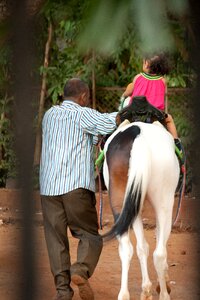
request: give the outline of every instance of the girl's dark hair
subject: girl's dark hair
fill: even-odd
[[[168,54],[161,52],[162,53],[154,54],[146,54],[143,58],[149,62],[149,73],[152,74],[161,75],[165,75],[169,73],[170,69],[170,63]]]

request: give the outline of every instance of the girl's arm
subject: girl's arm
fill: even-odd
[[[168,113],[168,93],[167,84],[165,78],[162,79],[162,80],[164,84],[165,88],[165,97],[164,101],[165,105],[165,113]]]
[[[125,98],[132,95],[134,87],[135,82],[137,78],[138,78],[140,74],[139,74],[135,76],[132,83],[128,84],[128,86],[127,86],[125,91],[122,96],[126,97]]]
[[[125,91],[122,96],[126,98],[127,97],[131,95],[133,91],[133,82],[129,84],[127,85],[129,86],[127,86]]]

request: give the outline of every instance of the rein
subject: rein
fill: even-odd
[[[181,209],[182,199],[183,201],[185,188],[186,182],[186,166],[185,168],[186,161],[181,167],[181,171],[183,175],[183,177],[181,185],[179,191],[179,196],[177,209],[176,213],[173,223],[172,227],[173,225],[174,227],[177,222],[178,221]]]
[[[101,181],[100,170],[101,166],[100,165],[100,169],[97,163],[96,165],[96,170],[98,178],[99,192],[99,204],[98,215],[98,219],[99,229],[102,230],[103,228],[103,220],[102,222],[103,216],[103,199],[102,186]],[[96,158],[97,161],[98,155],[102,150],[101,149],[101,144],[103,140],[103,138],[101,138],[97,145]]]

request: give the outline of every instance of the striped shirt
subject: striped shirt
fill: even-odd
[[[93,147],[96,143],[99,134],[103,135],[111,133],[116,127],[115,119],[117,112],[109,113],[100,113],[93,109],[86,107],[82,107],[76,103],[70,100],[65,101],[60,105],[54,106],[45,113],[42,124],[42,150],[40,166],[40,194],[52,196],[64,194],[78,188],[84,188],[95,192],[94,160]]]

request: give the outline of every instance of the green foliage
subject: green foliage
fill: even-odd
[[[185,88],[186,86],[186,79],[185,81],[183,75],[177,75],[175,76],[168,76],[168,86],[171,87],[181,87]]]
[[[193,136],[193,125],[192,121],[193,119],[192,108],[190,104],[191,100],[190,90],[182,89],[178,90],[170,89],[171,93],[169,92],[168,100],[169,104],[169,113],[173,116],[176,126],[178,133],[184,144],[188,147],[191,145]]]
[[[12,102],[12,97],[8,95],[8,90],[10,82],[10,49],[4,45],[0,50],[0,187],[5,186],[6,180],[9,177],[14,177],[16,174],[16,159],[15,154],[13,150],[13,136],[11,128],[10,113]]]
[[[180,137],[185,150],[186,158],[186,168],[187,172],[186,181],[186,193],[191,191],[192,188],[193,174],[191,167],[192,153],[194,145],[194,129],[195,124],[193,122],[193,115],[191,102],[192,96],[192,90],[188,89],[177,89],[177,90],[173,88],[169,90],[169,112],[173,117],[175,122],[179,137]]]
[[[108,54],[112,53],[117,49],[121,47],[121,41],[124,35],[126,35],[126,30],[131,20],[132,26],[131,30],[134,30],[139,40],[142,51],[154,51],[158,49],[162,49],[174,50],[176,43],[172,34],[169,24],[172,17],[180,21],[181,15],[186,13],[188,8],[188,0],[179,1],[179,5],[172,3],[172,1],[167,0],[161,1],[153,0],[149,1],[143,0],[126,0],[122,1],[114,0],[98,0],[94,1],[89,1],[90,3],[94,2],[95,4],[89,6],[87,21],[80,35],[79,44],[80,48],[85,50],[93,48],[99,52]]]
[[[142,46],[133,17],[132,10],[124,12],[124,16],[121,16],[124,4],[119,5],[115,0],[110,1],[109,7],[114,5],[116,8],[113,12],[109,10],[107,5],[106,22],[108,22],[109,15],[115,14],[123,17],[128,16],[124,22],[123,26],[120,24],[119,28],[123,27],[123,32],[117,39],[117,46],[110,51],[102,51],[97,47],[96,43],[89,43],[90,46],[83,52],[79,42],[82,37],[83,29],[91,22],[102,22],[98,7],[104,11],[105,6],[105,2],[96,1],[96,3],[87,0],[82,3],[77,0],[70,1],[70,4],[63,0],[57,2],[49,0],[46,3],[41,12],[46,20],[46,32],[49,21],[53,24],[53,37],[50,55],[49,68],[40,67],[40,74],[47,72],[47,84],[48,88],[47,93],[48,103],[57,104],[61,98],[66,80],[72,77],[80,77],[91,84],[92,72],[94,69],[96,84],[98,87],[121,86],[125,86],[132,81],[133,77],[142,70]],[[185,70],[185,49],[181,43],[180,49],[175,51],[173,55],[173,67],[172,71],[168,77],[168,87],[186,87],[191,81],[190,70]],[[169,26],[174,30],[174,40],[179,35],[179,40],[183,41],[185,31],[176,18],[171,16],[169,19]],[[109,30],[109,38],[102,30],[101,35],[96,35],[103,47],[107,40],[111,39]],[[99,21],[95,21],[91,15],[99,15]],[[92,37],[87,32],[86,41]]]
[[[120,47],[119,47],[109,55],[105,56],[100,54],[96,55],[95,69],[96,81],[98,86],[125,86],[132,81],[134,76],[141,71],[142,60],[141,53],[135,32],[128,26],[126,33],[122,38]]]
[[[123,90],[121,89],[115,89],[111,90],[105,89],[98,89],[96,94],[97,110],[99,110],[101,112],[110,112],[117,111],[118,109],[119,104],[119,100],[122,94]]]
[[[1,155],[0,164],[0,187],[5,186],[6,180],[9,177],[15,177],[16,175],[16,158],[15,154],[13,150],[13,135],[11,129],[11,125],[8,113],[9,113],[10,105],[12,98],[8,98],[5,96],[6,97],[0,99],[0,157]]]
[[[76,40],[80,30],[81,24],[81,16],[83,12],[84,6],[87,2],[81,7],[79,1],[73,1],[73,6],[77,2],[76,9],[72,10],[72,5],[69,9],[69,4],[64,1],[59,1],[57,4],[51,1],[47,1],[44,11],[44,15],[53,25],[53,37],[51,47],[49,68],[40,67],[40,74],[46,72],[47,76],[47,87],[48,85],[47,95],[51,100],[52,104],[56,104],[59,100],[63,92],[63,87],[67,79],[74,77],[80,77],[85,80],[90,81],[92,65],[91,52],[84,56],[80,53],[77,47]]]
[[[40,75],[47,73],[47,85],[46,106],[59,103],[66,80],[72,77],[79,77],[91,84],[93,70],[95,73],[96,87],[96,108],[101,111],[110,111],[117,110],[122,90],[101,90],[100,87],[125,87],[142,68],[142,51],[144,47],[141,36],[148,33],[146,22],[152,21],[151,15],[146,8],[145,13],[148,18],[139,18],[144,11],[140,10],[137,17],[135,12],[143,6],[145,1],[134,1],[138,4],[129,10],[132,0],[120,1],[115,0],[107,1],[97,0],[93,1],[89,0],[82,1],[78,0],[46,0],[40,13],[41,23],[41,31],[37,41],[41,56],[40,65],[43,60],[44,47],[47,37],[49,22],[53,24],[53,35],[50,52],[48,68],[39,67]],[[0,150],[1,155],[0,168],[0,186],[4,186],[7,177],[15,175],[15,157],[12,147],[13,139],[9,117],[12,99],[7,92],[10,82],[9,49],[1,46],[0,53]],[[187,63],[188,53],[185,43],[186,31],[184,25],[177,16],[183,7],[172,9],[172,1],[166,1],[170,16],[165,15],[166,25],[173,34],[173,38],[176,48],[173,53],[173,68],[167,79],[169,87],[187,87],[193,86],[195,78]],[[177,97],[176,101],[170,98],[170,111],[174,118],[181,138],[188,144],[191,130],[191,123],[186,106],[182,101],[181,97]],[[149,41],[156,46],[155,32],[153,38]],[[84,42],[84,50],[79,46]],[[145,33],[143,30],[141,26],[145,26]],[[149,8],[155,10],[154,5]],[[176,17],[172,13],[176,11]],[[91,30],[87,31],[89,25]]]
[[[70,1],[72,6],[69,10],[65,1],[60,1],[48,10],[48,19],[54,24],[54,35],[51,49],[50,62],[49,66],[47,70],[41,69],[42,72],[47,72],[48,86],[48,98],[52,104],[57,103],[61,95],[65,81],[71,77],[78,76],[84,79],[90,84],[91,82],[92,70],[94,70],[97,89],[96,90],[96,105],[97,109],[103,112],[117,110],[122,90],[104,90],[99,87],[124,87],[131,82],[134,76],[142,70],[142,55],[143,45],[138,33],[138,25],[134,19],[135,15],[130,12],[118,9],[125,4],[118,5],[116,1],[112,0],[108,6],[107,2],[96,1],[100,7],[100,11],[106,8],[105,21],[101,28],[101,33],[98,34],[98,30],[95,26],[101,23],[103,17],[98,10],[96,4],[92,4],[89,0],[77,6],[73,6],[79,1]],[[171,52],[172,66],[170,74],[167,77],[167,83],[169,88],[184,88],[193,86],[195,77],[187,64],[188,52],[185,43],[186,32],[185,27],[178,17],[174,14],[175,10],[171,10],[169,3],[169,14],[167,17],[169,28],[172,34],[176,48]],[[182,102],[182,94],[177,94],[175,98],[170,98],[170,111],[174,118],[179,134],[186,145],[190,144],[191,120],[185,105]],[[118,47],[111,47],[109,51],[101,51],[102,48],[108,46],[108,39],[112,39],[110,32],[110,27],[106,27],[107,32],[103,32],[108,21],[109,13],[115,17],[124,11],[124,15],[130,16],[124,22],[125,26],[118,22],[119,26],[115,25],[116,29],[115,42]],[[78,48],[80,38],[85,37],[84,43],[89,45],[86,45],[85,52]],[[94,20],[94,26],[90,28],[89,32],[81,29],[87,29],[87,24],[91,24]],[[112,13],[108,11],[111,5],[117,6]],[[94,27],[96,30],[96,37],[93,35]],[[117,35],[122,28],[123,34]],[[95,42],[91,43],[91,39],[95,37]],[[51,5],[52,1],[48,1],[49,8]],[[62,14],[64,10],[67,14]],[[111,22],[114,18],[110,18]],[[100,43],[100,47],[96,46]]]

